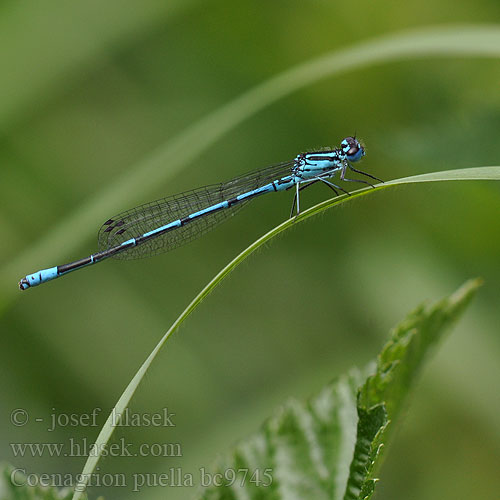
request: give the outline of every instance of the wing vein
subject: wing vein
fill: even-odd
[[[99,252],[117,246],[131,238],[136,238],[150,231],[169,223],[251,190],[261,187],[277,179],[290,175],[293,167],[293,160],[248,173],[224,183],[210,185],[150,202],[125,211],[106,221],[99,230],[98,237]],[[118,259],[134,259],[146,257],[169,251],[185,244],[199,237],[212,229],[217,225],[232,216],[249,201],[244,201],[228,208],[205,215],[187,224],[154,238],[149,239],[142,244],[128,249],[113,256]]]

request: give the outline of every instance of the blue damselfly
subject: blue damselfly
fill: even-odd
[[[324,183],[338,195],[340,191],[350,194],[330,179],[340,172],[340,181],[359,182],[370,185],[368,181],[345,178],[348,169],[376,180],[380,179],[354,168],[351,164],[358,161],[366,154],[364,148],[355,137],[346,137],[338,148],[302,153],[293,160],[251,172],[226,182],[203,187],[148,203],[126,211],[107,220],[102,226],[98,235],[98,252],[75,262],[38,271],[21,279],[18,286],[22,291],[86,266],[98,263],[107,258],[128,259],[147,257],[171,250],[197,238],[236,212],[249,201],[265,193],[283,191],[295,188],[291,217],[300,212],[299,194],[301,190],[318,182]]]

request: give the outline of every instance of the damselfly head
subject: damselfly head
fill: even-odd
[[[346,137],[341,143],[341,147],[342,151],[345,155],[347,160],[351,162],[355,162],[361,159],[365,154],[364,148],[358,140],[354,137]]]

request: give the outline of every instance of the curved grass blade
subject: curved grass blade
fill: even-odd
[[[94,233],[96,220],[103,220],[120,207],[138,205],[145,194],[151,191],[159,184],[164,184],[207,149],[226,133],[261,110],[284,97],[324,78],[372,65],[394,61],[430,57],[473,57],[500,58],[500,27],[493,25],[467,25],[459,27],[436,27],[410,31],[384,36],[343,49],[332,51],[308,62],[296,66],[257,86],[203,118],[177,136],[163,144],[149,157],[134,165],[121,177],[95,193],[87,202],[81,205],[11,262],[0,269],[0,281],[3,285],[2,297],[5,308],[7,298],[12,299],[18,288],[11,286],[26,269],[32,267],[35,261],[61,260],[77,250],[82,243]]]
[[[374,188],[365,188],[352,193],[351,196],[343,195],[323,202],[312,207],[293,219],[289,219],[273,229],[254,242],[228,264],[207,284],[185,309],[165,334],[134,376],[121,396],[100,432],[97,438],[94,449],[103,451],[114,430],[112,419],[112,414],[123,414],[138,386],[158,353],[170,337],[195,309],[206,296],[228,275],[241,263],[262,245],[293,225],[309,218],[335,206],[379,190],[386,189],[401,185],[414,183],[465,180],[500,180],[500,166],[491,166],[445,171],[419,175],[412,177],[408,177],[378,185]],[[94,470],[100,458],[100,453],[88,458],[82,473],[82,478],[89,478]],[[72,500],[79,500],[86,485],[85,480],[77,488]]]
[[[111,0],[101,5],[100,15],[96,16],[90,3],[65,2],[59,0],[45,5],[38,3],[31,5],[29,9],[17,2],[2,5],[2,15],[0,19],[0,57],[3,77],[0,81],[0,127],[3,131],[32,115],[34,106],[42,99],[47,100],[68,86],[68,79],[72,82],[84,76],[93,65],[97,65],[112,53],[130,45],[132,39],[144,36],[169,22],[171,18],[190,6],[191,1],[179,0],[165,2],[145,1],[140,9],[126,6],[119,0]],[[86,37],[77,29],[68,29],[77,18],[86,28]],[[40,35],[48,32],[52,33],[50,37]]]

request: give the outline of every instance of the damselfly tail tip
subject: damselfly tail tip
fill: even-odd
[[[25,277],[20,280],[18,284],[20,290],[25,290],[29,288],[30,286],[29,282],[28,281]]]

